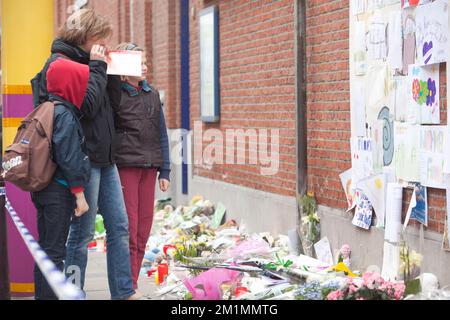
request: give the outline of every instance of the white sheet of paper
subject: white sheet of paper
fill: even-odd
[[[390,75],[387,63],[380,61],[371,61],[368,65],[367,72],[365,79],[365,88],[371,88],[365,91],[366,97],[366,121],[369,125],[378,120],[378,116],[381,110],[385,105],[387,99],[389,95],[389,88],[390,80],[389,82]]]
[[[362,137],[366,136],[366,129],[365,96],[364,81],[354,81],[353,84],[351,96],[351,112],[352,136]]]
[[[384,242],[383,255],[383,265],[381,274],[384,280],[389,281],[393,281],[397,280],[400,263],[400,246],[386,242]]]
[[[436,0],[435,2],[420,6],[416,10],[416,35],[417,57],[417,61],[419,65],[429,65],[447,61],[449,53],[449,45],[448,4],[448,0]]]
[[[384,158],[383,160],[384,152],[383,143],[384,121],[382,120],[378,120],[373,122],[370,128],[371,136],[373,144],[373,170],[375,174],[381,173],[383,169],[384,165]]]
[[[411,197],[411,201],[410,201],[405,219],[403,226],[403,231],[405,231],[408,224],[410,220],[411,216],[412,210],[417,204],[416,200],[416,196],[415,189],[414,189]]]
[[[314,244],[314,247],[316,254],[318,260],[329,265],[333,265],[333,259],[330,242],[329,241],[327,237],[325,237],[321,239],[321,240]]]
[[[142,76],[142,51],[134,51],[118,50],[116,51],[110,51],[108,56],[109,58],[108,63],[107,74],[115,75],[134,76]]]
[[[384,174],[379,174],[357,182],[356,188],[361,190],[367,196],[373,207],[377,216],[377,227],[384,227],[385,221],[385,211],[386,189],[385,187],[386,183],[386,179]]]
[[[388,183],[387,186],[386,214],[385,235],[385,240],[389,241],[393,243],[397,243],[400,241],[401,223],[402,203],[403,189],[401,185],[397,183]]]
[[[367,40],[368,53],[368,57],[375,60],[378,59],[382,59],[386,58],[388,49],[387,38],[387,26],[388,24],[384,17],[379,16],[377,17],[373,17],[369,22]]]
[[[394,107],[395,119],[396,121],[400,121],[405,122],[408,118],[408,85],[409,81],[408,77],[394,77],[393,80],[391,94],[392,95],[391,100]]]
[[[401,69],[403,66],[403,62],[402,49],[403,45],[402,28],[402,14],[400,10],[389,13],[388,36],[388,61],[392,70],[397,69]]]
[[[412,125],[395,121],[394,124],[394,142],[395,146],[394,157],[394,162],[397,178],[405,181],[418,182],[420,181],[420,142],[419,138],[420,134],[420,125]]]
[[[356,15],[364,13],[366,9],[366,1],[368,0],[352,0],[352,9],[353,15]]]
[[[445,146],[446,126],[420,126],[420,181],[422,185],[429,187],[446,189],[448,185],[448,178],[445,174],[444,170],[445,164],[445,160],[447,152],[444,148]]]
[[[359,22],[355,22],[354,26],[353,49],[354,73],[358,76],[364,75],[366,73],[367,65],[366,43],[366,39],[365,22],[361,21]]]
[[[352,165],[354,181],[360,180],[373,174],[373,156],[372,141],[368,138],[363,138],[358,137],[354,138],[351,138]]]

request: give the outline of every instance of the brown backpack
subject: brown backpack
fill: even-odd
[[[54,112],[54,102],[45,102],[40,105],[24,119],[18,129],[13,143],[6,148],[2,163],[3,170],[2,175],[6,181],[11,182],[24,191],[31,192],[36,192],[45,188],[51,181],[56,170],[57,165],[52,161],[52,143]]]

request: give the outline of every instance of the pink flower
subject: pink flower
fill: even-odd
[[[354,284],[350,284],[349,287],[349,291],[350,293],[354,293],[358,291],[358,289]]]
[[[340,290],[335,290],[337,291],[333,291],[328,294],[327,299],[330,300],[340,300],[341,297],[342,299],[344,295],[342,291]]]

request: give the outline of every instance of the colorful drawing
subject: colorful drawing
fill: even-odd
[[[420,181],[420,161],[419,153],[420,145],[419,141],[420,125],[412,125],[404,123],[395,122],[394,127],[395,143],[394,160],[396,177],[405,181],[416,182]]]
[[[439,65],[434,65],[421,67],[416,65],[410,65],[409,70],[410,92],[409,97],[410,109],[414,117],[411,117],[411,123],[428,124],[440,124],[439,97]]]
[[[370,228],[372,220],[372,213],[373,209],[372,205],[369,200],[368,197],[361,192],[359,192],[360,196],[358,197],[354,216],[352,223],[354,225],[367,230]]]
[[[416,46],[418,50],[417,55],[417,63],[420,65],[429,65],[447,61],[449,54],[449,47],[448,2],[447,0],[436,0],[435,2],[420,6],[416,10]]]
[[[417,6],[420,4],[424,4],[429,2],[432,0],[401,0],[402,6],[402,8],[405,8]]]
[[[420,131],[420,181],[422,185],[435,188],[446,188],[448,184],[448,179],[445,173],[445,163],[446,151],[445,153],[446,126],[421,126]]]
[[[362,192],[369,200],[377,216],[377,227],[384,227],[385,214],[386,184],[386,176],[383,174],[379,174],[360,181],[356,184],[356,188]]]
[[[378,116],[378,120],[383,120],[383,161],[385,166],[390,165],[392,161],[394,152],[394,131],[392,118],[389,112],[389,107],[383,107]]]

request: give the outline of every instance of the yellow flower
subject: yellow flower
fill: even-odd
[[[308,197],[314,197],[314,192],[312,191],[308,191],[307,194]]]

